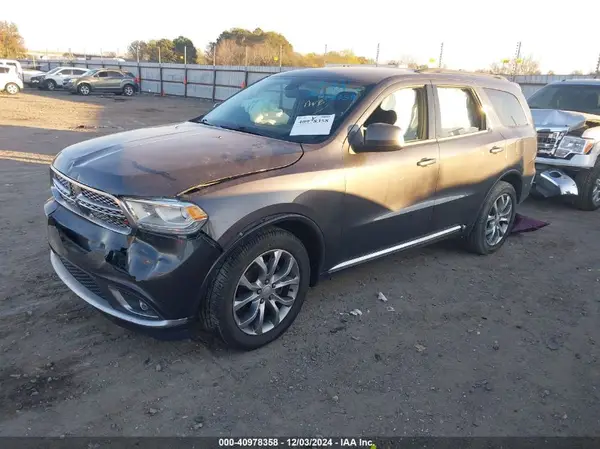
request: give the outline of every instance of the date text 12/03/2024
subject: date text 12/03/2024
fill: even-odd
[[[370,449],[378,449],[373,440],[360,438],[219,438],[219,447],[288,447],[309,448],[332,447],[364,447]]]

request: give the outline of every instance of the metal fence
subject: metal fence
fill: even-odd
[[[61,66],[69,66],[93,69],[98,68],[116,68],[129,71],[139,78],[142,92],[169,95],[201,98],[216,101],[225,100],[242,89],[274,73],[298,69],[297,67],[261,66],[221,66],[171,63],[133,62],[112,61],[107,59],[102,61],[98,60],[53,60],[35,61],[36,66],[43,70],[48,70]],[[504,75],[508,78],[520,84],[525,96],[528,97],[546,84],[567,79],[592,79],[595,75],[520,75],[514,76]],[[33,61],[22,59],[21,64],[33,65]]]

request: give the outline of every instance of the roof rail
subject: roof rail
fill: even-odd
[[[501,75],[493,74],[482,72],[473,72],[460,70],[456,70],[436,68],[426,68],[424,69],[420,69],[414,70],[418,73],[424,73],[457,74],[479,76],[486,76],[507,81],[509,80]]]

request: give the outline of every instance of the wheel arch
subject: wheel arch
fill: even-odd
[[[325,242],[323,234],[320,228],[313,220],[306,216],[298,213],[277,213],[243,226],[240,230],[236,232],[234,237],[225,241],[217,242],[221,248],[222,254],[215,260],[203,281],[200,290],[198,307],[202,307],[202,301],[222,264],[239,243],[250,235],[268,227],[278,227],[292,233],[304,244],[309,254],[309,259],[311,266],[310,286],[316,285],[319,279],[325,255]]]
[[[254,233],[271,226],[281,228],[295,235],[304,245],[308,253],[311,266],[311,274],[310,285],[313,286],[318,282],[319,277],[325,257],[325,240],[322,231],[315,221],[305,215],[294,212],[283,213],[269,215],[261,219],[245,225],[241,229],[236,232],[235,237],[221,243],[224,250],[224,254],[233,249],[241,240]]]
[[[465,235],[469,233],[475,224],[490,194],[497,185],[502,181],[507,182],[512,185],[515,190],[517,198],[517,205],[522,201],[521,196],[523,192],[523,183],[522,174],[516,169],[511,169],[504,172],[497,178],[495,182],[491,184],[479,206],[477,212],[472,221],[466,228]]]

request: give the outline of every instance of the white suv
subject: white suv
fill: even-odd
[[[66,79],[78,78],[89,70],[85,68],[69,67],[57,67],[48,72],[39,79],[38,88],[45,89],[52,91],[58,88],[62,88]],[[33,81],[36,77],[32,77]]]
[[[23,88],[23,82],[21,78],[18,74],[15,67],[11,66],[0,65],[0,91],[5,91],[9,94],[14,95],[20,92]]]

